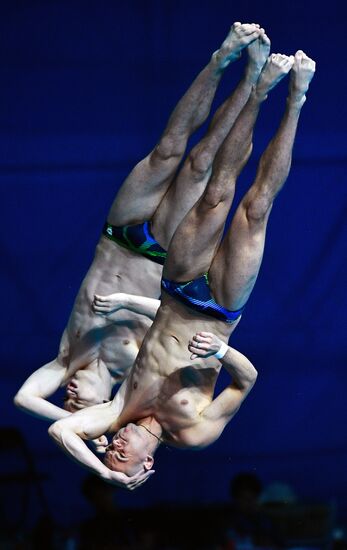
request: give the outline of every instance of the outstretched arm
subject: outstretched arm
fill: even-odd
[[[97,314],[107,315],[108,317],[112,319],[112,314],[123,308],[138,314],[147,316],[149,319],[154,320],[156,314],[160,304],[160,300],[147,297],[134,295],[123,293],[116,293],[106,296],[95,295],[92,305],[93,311]]]
[[[52,421],[58,420],[70,415],[70,412],[48,401],[47,397],[51,396],[62,384],[67,369],[56,360],[45,365],[34,372],[25,382],[19,390],[14,398],[14,402],[17,407],[28,413],[45,420]]]
[[[138,474],[130,478],[124,474],[110,470],[105,465],[88,447],[84,440],[92,440],[98,438],[111,429],[116,422],[123,407],[126,384],[125,380],[112,402],[102,404],[87,408],[77,412],[64,419],[58,421],[51,425],[49,429],[49,434],[68,456],[104,480],[115,485],[131,490],[142,484],[154,471]]]

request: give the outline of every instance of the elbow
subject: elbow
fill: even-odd
[[[58,443],[62,442],[62,433],[63,429],[61,421],[56,421],[49,427],[48,432],[48,433],[52,439]]]
[[[258,374],[257,370],[253,367],[252,366],[252,371],[250,372],[249,381],[249,389],[251,389],[254,385],[256,382],[258,375]]]
[[[247,394],[250,392],[256,382],[258,373],[256,369],[252,366],[247,370],[247,374],[244,379],[243,382],[242,387],[243,385],[243,391]]]
[[[27,401],[25,392],[19,390],[15,396],[14,397],[13,402],[16,407],[20,409],[27,409]]]

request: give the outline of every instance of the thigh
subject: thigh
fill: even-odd
[[[176,230],[179,225],[198,200],[202,195],[205,189],[210,176],[211,170],[208,170],[204,173],[195,171],[188,158],[170,186],[168,190],[160,203],[152,219],[152,231],[156,239],[167,249]]]
[[[174,157],[163,158],[154,151],[136,165],[124,182],[118,192],[112,205],[107,218],[108,222],[116,226],[136,224],[151,219],[168,189],[174,177],[180,161],[180,157]]]
[[[220,203],[212,208],[204,202],[204,197],[201,197],[179,225],[169,245],[168,254],[164,267],[163,276],[174,281],[181,282],[193,279],[208,271],[217,250],[222,237],[225,220],[228,212],[228,206],[224,203]]]
[[[212,263],[209,273],[209,279],[212,292],[215,299],[219,304],[231,310],[237,310],[245,305],[254,287],[260,268],[263,256],[269,210],[266,216],[258,219],[250,219],[247,215],[247,210],[244,203],[241,203],[237,210]]]

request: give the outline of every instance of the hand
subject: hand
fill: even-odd
[[[106,452],[106,448],[108,445],[108,441],[107,436],[103,435],[93,440],[89,440],[92,447],[98,453],[104,454]]]
[[[105,481],[122,488],[127,489],[131,491],[137,488],[147,481],[155,472],[154,470],[150,470],[145,472],[140,472],[129,478],[126,474],[108,469],[107,475],[102,477]]]
[[[107,315],[125,307],[125,297],[123,293],[116,293],[106,296],[94,295],[94,299],[92,303],[92,308],[95,313],[101,315]]]
[[[189,342],[188,347],[189,351],[193,354],[190,357],[191,360],[199,357],[206,358],[211,356],[218,352],[223,342],[217,336],[212,333],[208,332],[197,332]]]

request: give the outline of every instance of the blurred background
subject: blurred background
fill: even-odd
[[[346,166],[347,162],[346,105],[347,89],[344,2],[299,2],[202,0],[54,1],[14,1],[1,4],[0,29],[0,176],[2,229],[0,235],[2,263],[1,278],[2,308],[0,454],[0,548],[222,548],[346,548],[347,519],[346,348]],[[231,344],[248,356],[259,371],[258,383],[233,421],[214,445],[198,453],[161,448],[155,476],[132,494],[100,483],[62,454],[47,435],[48,425],[13,408],[13,395],[31,372],[54,357],[78,288],[92,260],[96,243],[115,193],[134,164],[147,154],[158,140],[173,107],[225,37],[233,21],[260,22],[271,39],[273,52],[292,54],[300,48],[317,61],[317,71],[302,112],[290,176],[272,211],[262,272]],[[255,133],[253,154],[239,181],[235,205],[253,180],[259,156],[278,125],[284,107],[288,80],[282,81],[262,108]],[[212,114],[237,83],[244,66],[244,57],[226,72],[213,104]],[[189,148],[203,135],[206,125],[191,140]],[[221,376],[220,387],[228,380]]]

